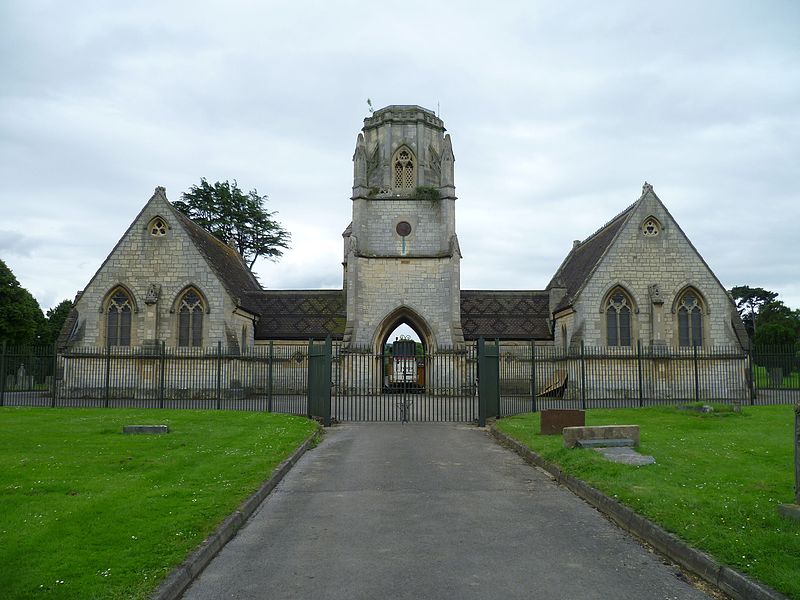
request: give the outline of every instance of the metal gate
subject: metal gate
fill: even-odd
[[[441,421],[472,422],[478,419],[477,375],[477,356],[475,344],[468,344],[462,349],[441,349],[429,354],[420,349],[404,354],[375,354],[372,350],[338,347],[333,349],[332,363],[333,389],[331,417],[340,421],[373,421],[424,422]]]

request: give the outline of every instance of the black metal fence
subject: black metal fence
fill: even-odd
[[[477,393],[477,353],[475,344],[468,344],[462,349],[439,349],[434,353],[419,352],[412,356],[391,356],[387,354],[376,354],[370,349],[334,347],[332,376],[333,388],[331,416],[342,421],[452,421],[472,422],[477,419],[478,402]]]
[[[220,345],[202,349],[170,348],[163,345],[123,348],[79,348],[58,354],[53,347],[11,347],[0,343],[0,406],[191,408],[254,410],[308,414],[308,343],[269,344],[238,351]],[[761,404],[800,403],[800,347],[759,347],[748,353],[736,348],[600,347],[578,347],[567,351],[542,344],[501,342],[499,357],[500,415],[552,408],[605,408],[647,406],[698,401]],[[474,421],[477,417],[477,355],[475,343],[459,350],[442,350],[396,363],[387,356],[335,345],[332,354],[332,417],[342,420],[377,420]]]
[[[580,346],[566,350],[535,344],[500,343],[500,414],[506,415],[549,408],[614,408],[702,402],[765,404],[782,404],[800,401],[800,350],[795,347],[758,348],[746,353],[740,348],[723,346],[676,348],[663,346],[603,347]]]

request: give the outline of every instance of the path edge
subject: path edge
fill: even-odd
[[[219,526],[194,550],[190,553],[186,559],[169,573],[166,578],[149,597],[150,600],[178,600],[193,581],[197,578],[216,555],[236,534],[249,518],[296,463],[322,436],[322,429],[319,425],[292,454],[275,468],[270,477],[231,514],[221,522]]]
[[[646,542],[663,555],[737,600],[790,600],[788,597],[730,567],[720,563],[708,555],[690,546],[658,525],[581,480],[566,473],[520,442],[497,430],[494,423],[489,423],[489,431],[498,443],[516,452],[527,462],[541,468],[553,476],[556,482],[564,486],[608,517],[621,528]]]

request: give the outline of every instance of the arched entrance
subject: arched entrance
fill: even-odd
[[[381,324],[377,329],[373,338],[373,352],[383,354],[387,342],[391,342],[397,331],[420,342],[427,355],[435,351],[433,334],[430,327],[424,318],[407,306],[401,306],[384,317]]]

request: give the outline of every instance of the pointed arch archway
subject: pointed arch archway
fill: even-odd
[[[435,339],[430,326],[425,319],[410,307],[403,305],[393,310],[382,319],[381,324],[377,327],[372,341],[373,351],[377,354],[382,354],[389,337],[399,326],[404,324],[411,328],[418,336],[426,353],[432,353],[435,349]]]

